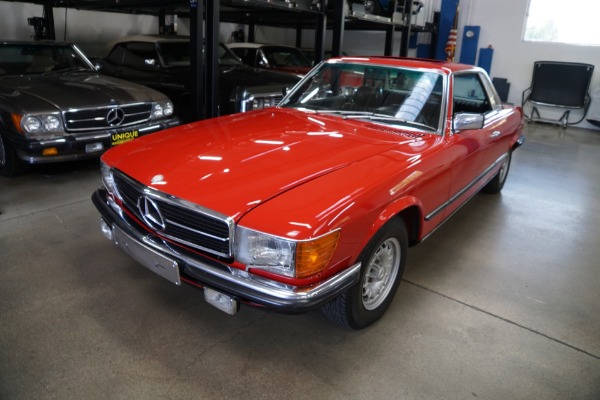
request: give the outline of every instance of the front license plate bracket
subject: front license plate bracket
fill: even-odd
[[[114,239],[117,246],[145,267],[150,270],[171,282],[177,285],[181,285],[181,281],[179,271],[179,266],[177,261],[164,256],[149,247],[138,242],[132,238],[119,228],[114,226]]]

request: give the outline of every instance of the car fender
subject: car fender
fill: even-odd
[[[394,200],[390,203],[377,215],[372,224],[369,231],[365,236],[365,241],[360,248],[363,249],[371,239],[386,223],[395,218],[399,218],[403,219],[406,225],[409,236],[409,244],[417,244],[421,235],[421,231],[423,217],[422,210],[422,205],[419,199],[414,196],[405,196]]]

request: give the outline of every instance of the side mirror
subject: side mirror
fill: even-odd
[[[155,59],[144,59],[144,62],[145,66],[154,67],[157,65]]]
[[[453,121],[453,128],[454,132],[460,132],[458,131],[477,129],[482,129],[484,125],[484,117],[482,114],[470,113],[459,113],[454,116]]]

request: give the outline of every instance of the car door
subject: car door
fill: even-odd
[[[484,120],[482,129],[468,129],[452,132],[448,142],[451,156],[452,174],[448,207],[446,213],[452,213],[474,194],[478,192],[487,181],[493,172],[495,163],[508,146],[508,141],[505,147],[500,145],[499,141],[507,140],[508,136],[501,133],[504,131],[501,106],[494,92],[486,84],[487,78],[477,71],[468,71],[454,74],[452,78],[452,99],[450,103],[453,117],[459,113],[467,113],[483,115]]]
[[[160,60],[154,43],[150,42],[129,42],[123,44],[123,56],[121,64],[117,67],[116,71],[117,77],[128,80],[134,81],[144,85],[156,88],[160,84],[161,80],[159,76],[160,64]]]

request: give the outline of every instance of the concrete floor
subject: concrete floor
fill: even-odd
[[[600,132],[534,124],[527,126],[527,143],[515,153],[508,181],[501,196],[478,195],[427,241],[410,250],[405,279],[388,313],[378,324],[360,332],[348,331],[330,323],[318,311],[295,317],[244,308],[233,318],[204,303],[201,292],[189,287],[176,287],[138,265],[103,237],[90,196],[100,182],[97,162],[39,168],[17,179],[0,178],[0,399],[512,399],[600,399]]]

